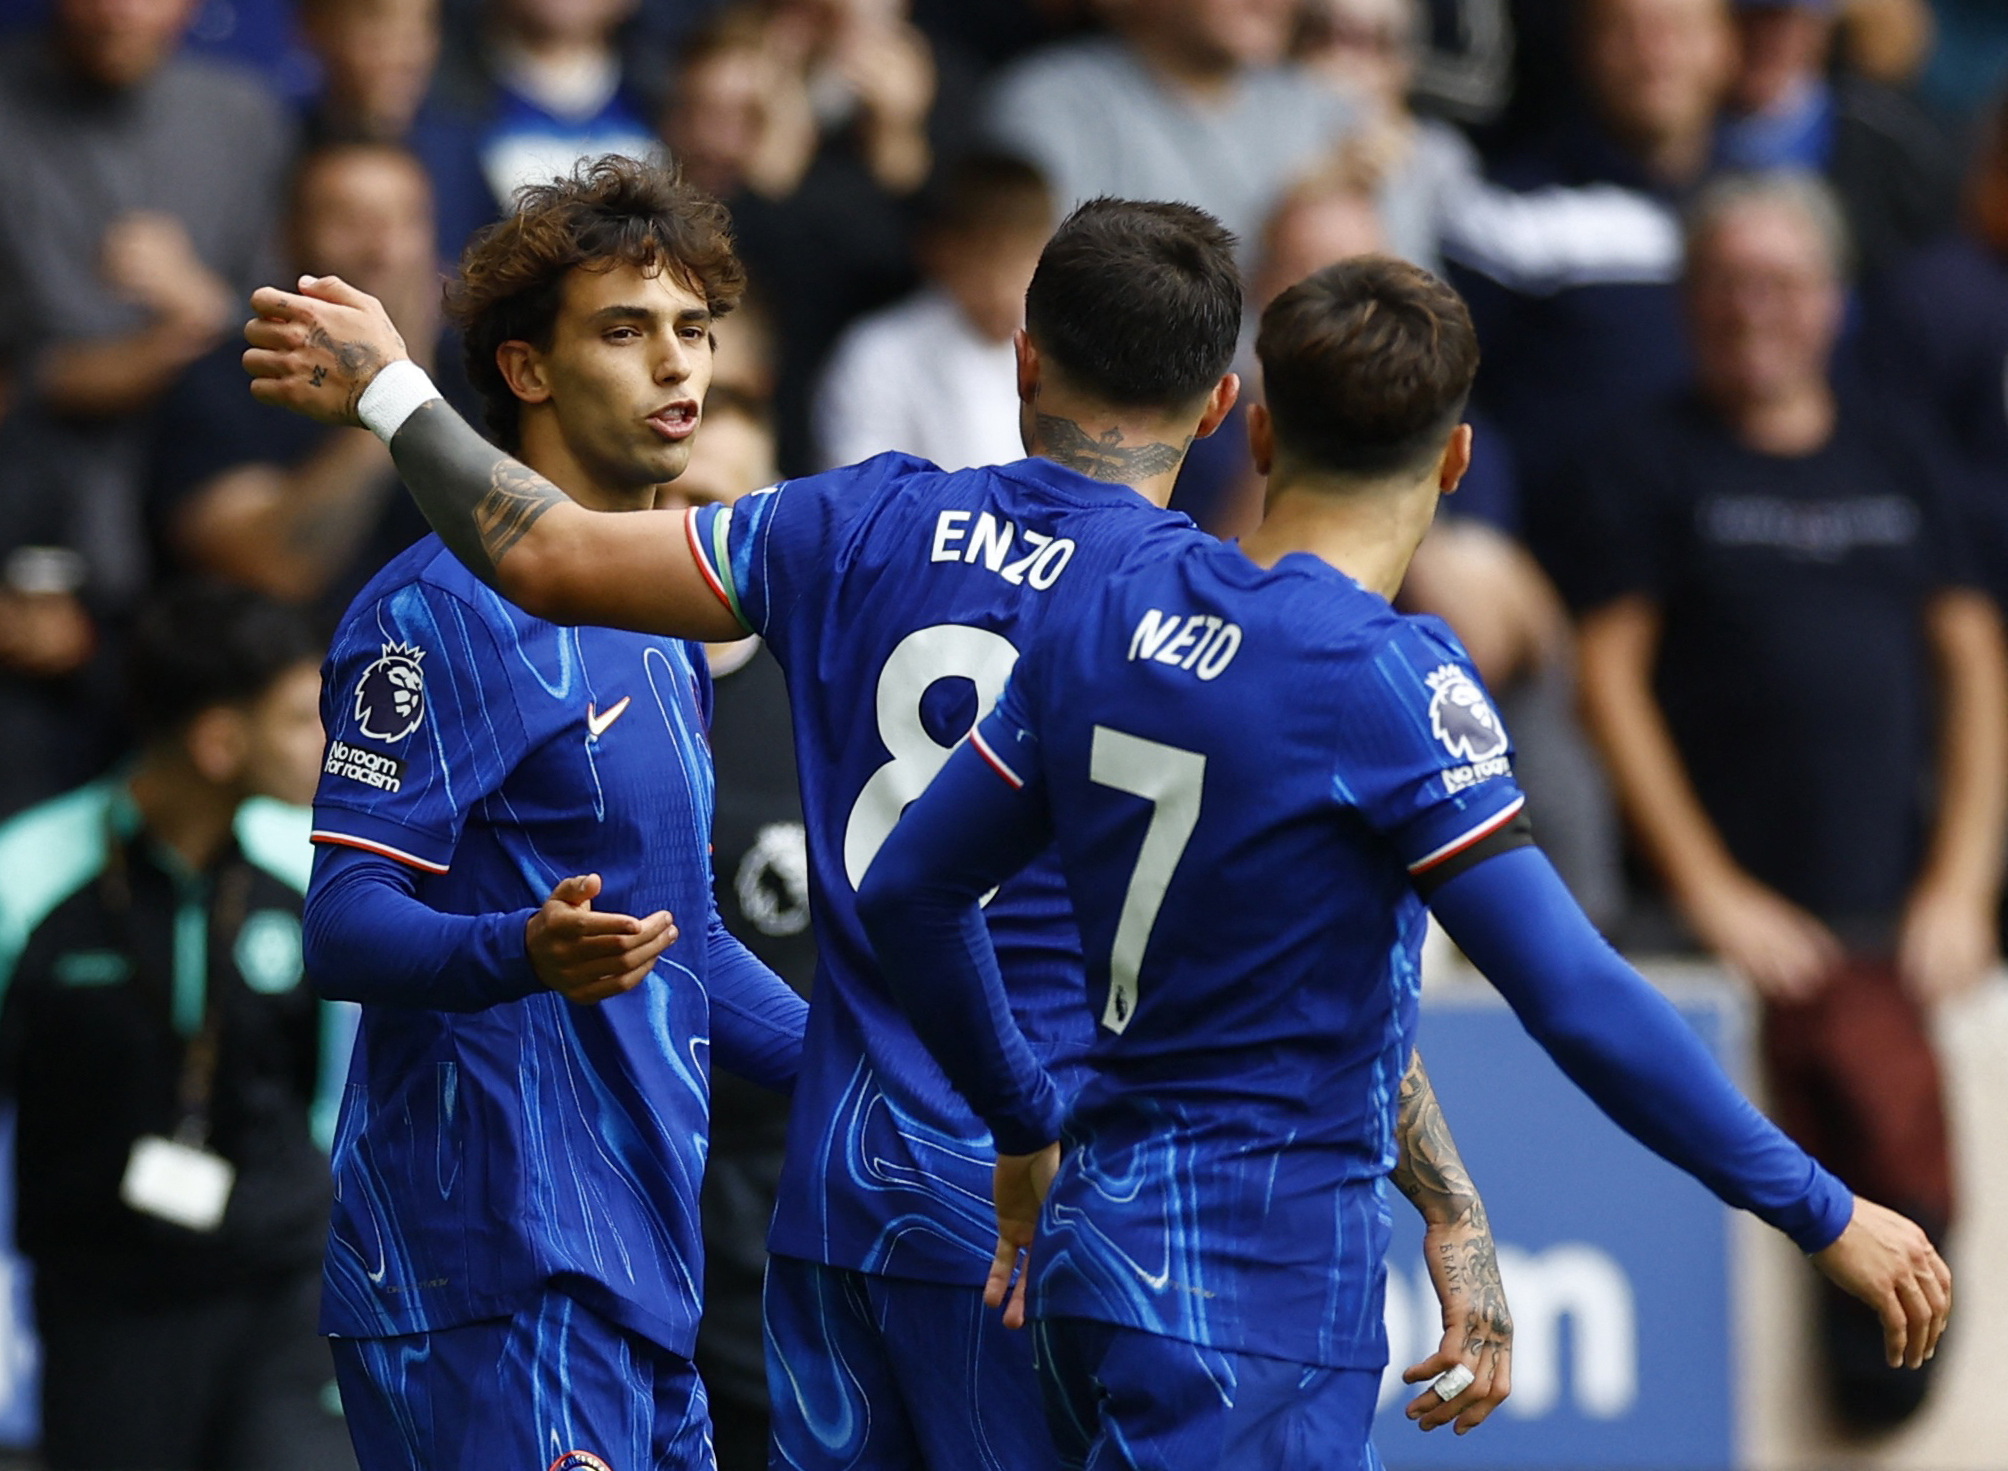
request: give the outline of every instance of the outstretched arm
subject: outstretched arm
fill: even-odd
[[[396,367],[398,394],[365,398],[382,373],[410,360],[404,342],[380,302],[335,278],[303,278],[300,293],[262,287],[251,299],[258,316],[247,325],[245,363],[254,397],[329,424],[370,426],[384,432],[398,470],[417,504],[451,551],[472,572],[526,611],[562,625],[593,624],[708,641],[734,640],[748,631],[707,584],[690,547],[683,512],[594,513],[578,506],[549,481],[487,442],[428,386],[416,365]]]
[[[1527,846],[1491,857],[1442,884],[1430,905],[1448,933],[1505,997],[1531,1035],[1606,1114],[1641,1142],[1703,1182],[1722,1199],[1756,1214],[1791,1237],[1839,1285],[1876,1308],[1882,1316],[1890,1361],[1919,1365],[1933,1350],[1950,1310],[1950,1273],[1920,1229],[1905,1219],[1855,1196],[1759,1113],[1737,1090],[1671,1005],[1597,934],[1540,850]]]
[[[1444,1336],[1437,1353],[1406,1370],[1402,1378],[1411,1384],[1433,1379],[1460,1364],[1472,1371],[1472,1384],[1446,1402],[1427,1387],[1405,1411],[1425,1432],[1454,1420],[1460,1436],[1479,1425],[1510,1393],[1512,1326],[1487,1213],[1454,1142],[1418,1050],[1401,1084],[1397,1120],[1398,1160],[1391,1179],[1425,1219],[1425,1260],[1442,1309]]]

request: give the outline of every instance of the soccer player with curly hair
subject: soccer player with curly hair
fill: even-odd
[[[326,1261],[322,1330],[332,1336],[344,1407],[363,1469],[711,1467],[705,1392],[691,1363],[703,1276],[697,1203],[708,1133],[708,1059],[781,1091],[793,1086],[804,1023],[804,1003],[724,932],[713,909],[708,847],[712,815],[708,672],[702,649],[670,638],[556,625],[509,606],[429,536],[391,562],[349,608],[323,674],[326,761],[315,807],[316,867],[305,914],[308,969],[323,994],[363,1002],[363,1020],[335,1142],[336,1207]],[[713,322],[732,308],[743,284],[722,209],[661,171],[608,159],[574,180],[522,192],[517,212],[472,243],[448,296],[493,433],[562,496],[599,512],[642,511],[685,466],[711,370]]]

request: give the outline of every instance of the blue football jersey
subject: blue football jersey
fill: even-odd
[[[1508,737],[1464,651],[1440,620],[1404,616],[1323,562],[1299,553],[1264,571],[1234,547],[1193,540],[1174,557],[1143,560],[1118,575],[1079,622],[1035,641],[973,743],[1003,777],[1043,804],[1054,830],[1085,946],[1088,1002],[1098,1027],[1035,1251],[1034,1312],[1109,1322],[1219,1348],[1338,1368],[1374,1368],[1386,1361],[1382,1308],[1398,1091],[1413,1045],[1426,911],[1414,888],[1424,875],[1512,823],[1521,810]]]
[[[974,1285],[983,1282],[995,1243],[991,1138],[931,1058],[887,990],[855,910],[856,887],[892,826],[1002,690],[1025,641],[1041,628],[1078,619],[1089,595],[1125,557],[1197,534],[1187,517],[1158,508],[1130,488],[1098,482],[1043,458],[951,473],[896,453],[689,514],[690,541],[718,595],[772,648],[788,679],[807,833],[819,960],[771,1246],[782,1254],[883,1274]],[[986,911],[1016,1015],[1044,1062],[1064,1081],[1075,1074],[1092,1032],[1083,1008],[1080,944],[1056,864],[1048,858],[1007,884]]]
[[[315,840],[385,854],[421,871],[417,898],[436,911],[461,914],[516,912],[541,904],[561,877],[597,871],[605,881],[598,907],[639,915],[670,910],[684,934],[639,988],[594,1006],[574,1006],[552,991],[464,1014],[366,1004],[333,1150],[336,1191],[322,1328],[338,1336],[383,1336],[444,1328],[520,1310],[553,1284],[649,1339],[686,1356],[693,1348],[703,1270],[697,1205],[707,1140],[709,841],[714,789],[705,731],[711,688],[702,650],[672,639],[543,623],[502,601],[429,536],[388,565],[350,607],[324,667],[323,716],[329,743],[315,810]]]

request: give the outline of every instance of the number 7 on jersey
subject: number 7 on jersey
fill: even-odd
[[[1089,776],[1094,783],[1142,798],[1152,803],[1153,811],[1124,900],[1110,957],[1110,991],[1101,1024],[1118,1034],[1125,1030],[1138,1000],[1138,976],[1149,938],[1173,875],[1196,826],[1200,812],[1206,756],[1131,735],[1098,725],[1093,730]]]

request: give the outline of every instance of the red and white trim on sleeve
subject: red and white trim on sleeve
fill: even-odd
[[[695,506],[685,511],[685,522],[686,534],[693,557],[705,582],[726,608],[737,616],[738,612],[728,592],[705,554],[697,524],[698,511]]]
[[[1022,789],[1026,782],[1006,764],[984,739],[979,729],[972,729],[970,736],[971,744],[991,768],[995,771],[1014,789]]]
[[[1507,807],[1487,818],[1459,837],[1453,839],[1408,865],[1407,870],[1411,876],[1420,875],[1462,853],[1511,823],[1525,805],[1525,796],[1515,798]]]
[[[312,842],[347,847],[389,858],[428,873],[444,875],[449,872],[449,866],[435,863],[391,846],[328,830],[314,830],[310,835]]]

